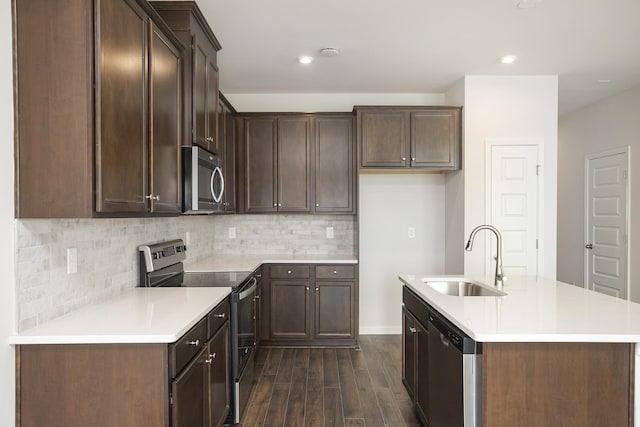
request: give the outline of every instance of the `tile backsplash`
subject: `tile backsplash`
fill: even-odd
[[[218,216],[184,216],[172,218],[110,219],[43,219],[15,220],[17,325],[19,332],[71,312],[83,306],[109,298],[138,285],[138,266],[137,245],[175,238],[189,239],[187,263],[193,263],[216,254],[351,254],[355,253],[354,217],[337,215],[222,215]],[[77,248],[77,273],[67,274],[67,248]],[[326,227],[333,227],[334,239],[326,239]],[[229,238],[229,227],[236,229],[236,239]]]

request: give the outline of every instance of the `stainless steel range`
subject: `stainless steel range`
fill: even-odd
[[[256,349],[256,328],[257,280],[260,276],[258,272],[242,271],[212,272],[185,272],[183,262],[186,258],[187,249],[182,240],[178,239],[159,243],[139,246],[140,276],[139,287],[231,287],[230,304],[230,342],[231,360],[230,367],[231,389],[231,410],[227,422],[234,424],[239,423],[255,383],[254,360]]]

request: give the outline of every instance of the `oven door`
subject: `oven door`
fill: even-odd
[[[257,279],[253,277],[237,292],[237,316],[235,320],[237,321],[237,336],[235,337],[237,344],[235,356],[237,359],[237,370],[234,374],[235,376],[235,381],[238,381],[242,375],[243,371],[249,360],[253,356],[256,343],[255,340],[255,313],[254,298],[257,288]]]
[[[223,205],[222,200],[224,192],[224,179],[221,160],[214,154],[194,145],[193,147],[183,147],[183,209],[185,213],[208,213],[221,212]]]

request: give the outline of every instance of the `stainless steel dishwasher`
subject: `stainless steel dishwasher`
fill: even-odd
[[[481,423],[480,413],[481,403],[481,357],[480,352],[481,346],[461,331],[446,319],[437,313],[431,312],[429,316],[428,328],[428,417],[430,427],[479,427]]]

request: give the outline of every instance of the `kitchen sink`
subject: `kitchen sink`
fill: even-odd
[[[496,289],[493,289],[475,282],[457,278],[449,279],[439,279],[425,278],[421,280],[430,287],[440,293],[445,295],[456,296],[503,296],[507,294]]]

